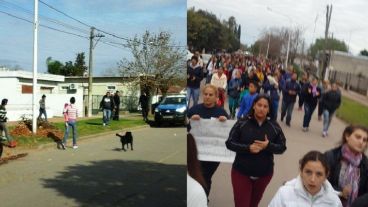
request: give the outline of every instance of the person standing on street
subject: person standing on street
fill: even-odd
[[[120,92],[118,91],[116,91],[114,97],[113,97],[115,106],[114,117],[113,115],[113,120],[119,120],[120,104]]]
[[[73,149],[77,149],[78,148],[76,140],[77,140],[77,126],[76,122],[78,115],[78,110],[76,106],[75,105],[75,101],[76,101],[74,97],[71,97],[70,99],[70,103],[68,106],[64,107],[63,114],[64,112],[64,119],[66,120],[65,127],[66,125],[66,130],[64,136],[62,144],[62,149],[65,149],[66,145],[66,142],[69,135],[69,129],[72,128],[73,138]]]
[[[282,99],[281,114],[281,121],[282,123],[285,116],[286,114],[286,125],[290,127],[291,117],[292,119],[292,114],[296,100],[296,96],[298,95],[300,91],[300,86],[298,82],[297,84],[297,75],[294,71],[291,76],[291,80],[286,82],[282,88],[283,95]]]
[[[226,121],[229,116],[225,110],[221,107],[217,106],[218,92],[218,87],[208,84],[203,87],[203,103],[194,106],[188,110],[187,117],[191,120],[210,119],[215,118],[222,122]],[[211,189],[212,177],[220,164],[220,162],[206,161],[200,161],[201,169],[204,178],[206,183],[206,193],[208,197]],[[188,128],[190,131],[190,122]]]
[[[203,72],[201,67],[199,66],[198,61],[198,57],[194,55],[193,55],[191,59],[191,61],[187,69],[187,95],[188,109],[190,105],[190,101],[191,97],[193,101],[193,106],[198,104],[199,97],[200,93],[200,83],[203,78]]]
[[[323,129],[322,136],[325,137],[328,135],[328,129],[335,111],[338,109],[341,103],[341,93],[336,83],[332,83],[331,85],[331,89],[322,95],[321,103],[323,118]]]
[[[352,203],[359,197],[362,196],[368,192],[368,159],[364,152],[367,150],[368,144],[368,130],[366,127],[357,125],[351,125],[346,127],[343,133],[341,144],[336,148],[330,150],[325,153],[330,170],[328,177],[329,182],[331,183],[334,189],[338,192],[344,207],[351,207]]]
[[[281,187],[279,189],[276,194],[271,201],[268,207],[293,207],[291,206],[306,207],[314,206],[323,207],[343,207],[339,198],[336,194],[332,186],[327,179],[329,172],[329,168],[326,159],[322,153],[317,151],[309,151],[300,161],[300,172],[298,177],[292,180],[287,182]]]
[[[256,97],[250,112],[247,116],[238,120],[230,131],[228,140],[226,142],[226,147],[230,150],[236,152],[236,156],[232,166],[231,176],[234,196],[235,207],[257,207],[262,197],[265,190],[272,178],[274,170],[274,154],[282,154],[286,149],[286,139],[282,130],[276,121],[270,120],[269,118],[271,114],[271,105],[272,105],[270,97],[264,94],[261,94]]]
[[[109,124],[110,116],[111,118],[112,111],[115,107],[113,98],[110,96],[110,92],[107,92],[105,96],[104,95],[100,103],[100,110],[104,111],[103,112],[103,126],[105,126]]]
[[[313,113],[318,103],[319,99],[321,95],[321,91],[320,87],[317,86],[318,82],[317,78],[313,78],[312,82],[310,84],[302,93],[303,96],[304,94],[304,112],[305,112],[303,120],[303,131],[306,132],[309,130],[309,126],[312,116]]]
[[[45,117],[45,119],[46,123],[47,122],[47,118],[46,107],[45,101],[46,97],[46,95],[42,95],[42,97],[39,102],[40,107],[39,109],[39,113],[38,120],[40,120],[42,115],[43,113]]]
[[[8,102],[8,99],[2,99],[2,101],[0,107],[0,135],[2,138],[1,142],[2,141],[6,141],[6,139],[11,146],[12,144],[12,142],[13,140],[8,131],[6,122],[7,122],[8,119],[6,115],[7,115],[6,106]],[[5,137],[2,136],[2,135],[4,131]]]
[[[142,116],[144,121],[148,121],[148,101],[149,101],[147,96],[145,92],[142,92],[142,93],[139,99],[139,103],[137,104],[140,104],[142,111]]]

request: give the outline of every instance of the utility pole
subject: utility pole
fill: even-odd
[[[104,37],[104,35],[98,34],[99,35],[94,35],[94,32],[95,28],[93,27],[91,27],[90,37],[90,41],[89,58],[89,75],[88,94],[88,113],[87,117],[92,117],[92,94],[93,76],[93,50],[95,46],[96,46],[98,41],[101,37]],[[93,40],[95,37],[99,37],[99,39],[97,40],[95,45],[93,44]]]
[[[303,39],[302,46],[301,54],[300,61],[300,66],[303,71],[304,71],[303,66],[304,51],[304,46],[305,42]]]
[[[37,133],[37,113],[36,102],[37,104],[36,96],[38,91],[37,88],[37,68],[38,64],[37,60],[38,56],[38,23],[39,25],[38,18],[38,0],[34,0],[34,30],[33,49],[33,80],[32,109],[33,113],[32,120],[32,133],[35,134]]]
[[[287,50],[285,62],[285,70],[287,70],[288,64],[288,59],[290,47],[291,32],[290,30],[288,34],[288,39]]]
[[[270,34],[268,34],[268,42],[266,55],[266,59],[268,59],[269,48],[270,44]]]
[[[325,76],[327,64],[326,61],[326,51],[327,47],[328,33],[330,22],[332,10],[332,3],[329,7],[329,5],[327,5],[326,20],[325,37],[324,47],[323,51],[322,62],[322,73],[320,75],[321,78],[324,78]]]

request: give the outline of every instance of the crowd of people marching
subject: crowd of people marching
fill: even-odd
[[[236,153],[231,173],[235,207],[253,207],[258,206],[263,194],[273,175],[273,154],[282,154],[286,149],[286,139],[278,121],[285,122],[286,126],[290,127],[292,123],[292,116],[295,104],[298,99],[298,110],[305,110],[301,128],[306,134],[309,130],[312,114],[317,109],[318,119],[323,121],[321,137],[328,137],[328,132],[332,117],[341,103],[341,93],[337,84],[324,81],[320,84],[317,78],[305,72],[298,72],[291,67],[284,69],[281,62],[237,54],[228,54],[224,53],[213,55],[207,63],[203,62],[201,55],[197,52],[188,63],[187,74],[187,82],[188,120],[194,120],[216,118],[220,121],[231,119],[237,120],[230,132],[226,147]],[[298,177],[282,186],[268,206],[293,206],[297,203],[301,206],[338,206],[351,207],[367,205],[368,189],[368,160],[364,153],[368,146],[368,129],[364,126],[350,125],[344,130],[340,146],[325,153],[314,151],[308,153],[299,161],[300,173]],[[193,144],[188,144],[188,175],[199,183],[208,198],[211,189],[212,177],[220,163],[205,161],[196,161],[194,153]],[[200,193],[190,194],[188,186],[188,207],[190,200],[189,195],[201,196]],[[202,92],[203,103],[198,102]],[[278,118],[278,110],[282,115]]]

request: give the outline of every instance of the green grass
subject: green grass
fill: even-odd
[[[102,133],[117,130],[124,130],[124,129],[138,126],[142,126],[146,125],[141,116],[133,116],[135,117],[124,118],[117,121],[110,121],[109,126],[102,126],[102,119],[100,118],[84,120],[77,121],[77,133],[78,139],[83,139],[83,137],[90,135]],[[17,142],[19,147],[28,147],[32,148],[44,144],[54,142],[53,138],[48,138],[37,136],[30,135],[32,136],[21,136],[13,137]],[[65,129],[64,122],[60,122],[56,123],[51,123],[59,129],[64,133]],[[70,130],[69,134],[69,138],[73,137],[72,136],[72,132]],[[14,126],[8,127],[10,132],[15,126]]]
[[[342,97],[342,103],[336,114],[339,118],[345,121],[346,123],[351,124],[357,124],[361,125],[368,126],[368,107],[362,104],[348,98],[344,97]]]

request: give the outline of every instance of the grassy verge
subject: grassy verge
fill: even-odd
[[[351,124],[358,124],[366,126],[368,126],[368,107],[355,101],[345,97],[342,97],[342,103],[336,114],[339,118],[345,121],[346,123]]]
[[[101,118],[91,119],[85,120],[81,120],[77,122],[77,133],[78,139],[83,139],[83,137],[90,135],[102,133],[117,130],[122,130],[138,126],[143,126],[147,124],[142,120],[141,116],[131,116],[133,117],[124,118],[117,121],[110,121],[110,125],[103,127]],[[32,135],[30,136],[17,136],[13,137],[17,142],[19,147],[27,147],[31,148],[36,147],[40,145],[54,142],[53,138],[48,138],[37,136]],[[57,122],[52,124],[64,133],[65,129],[64,122]],[[72,136],[72,132],[70,132],[69,135],[70,139]],[[8,128],[12,131],[13,126]]]

